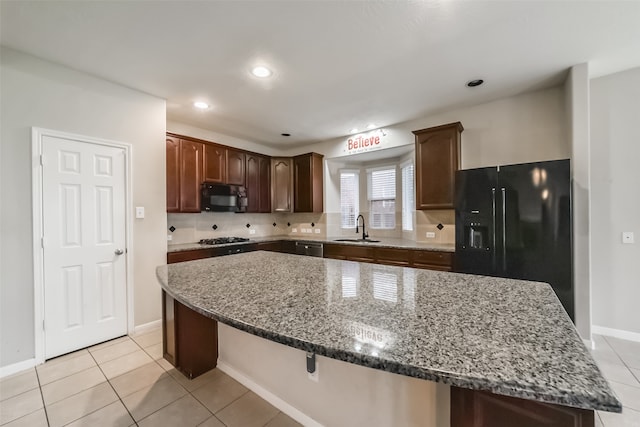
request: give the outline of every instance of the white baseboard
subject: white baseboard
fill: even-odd
[[[133,334],[136,335],[144,334],[145,333],[162,326],[162,320],[160,319],[155,321],[154,321],[144,324],[136,326],[134,328]]]
[[[600,326],[592,325],[592,332],[596,334],[608,336],[627,340],[631,341],[640,342],[640,333],[617,329]]]
[[[281,411],[303,425],[309,427],[323,427],[322,425],[286,402],[261,386],[242,373],[218,358],[217,368],[225,373],[252,391]]]
[[[595,349],[595,341],[594,341],[590,339],[586,339],[582,338],[583,342],[587,348],[591,350]]]
[[[0,368],[0,379],[28,369],[36,366],[36,358],[26,360],[6,366]]]

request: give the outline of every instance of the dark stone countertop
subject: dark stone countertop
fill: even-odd
[[[620,412],[621,405],[599,370],[550,286],[543,283],[414,269],[259,251],[157,267],[157,276],[163,289],[176,300],[205,315],[246,332],[302,350],[372,368],[465,388],[484,390],[504,395],[581,408]]]

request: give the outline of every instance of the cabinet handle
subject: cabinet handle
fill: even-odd
[[[506,249],[506,190],[503,186],[502,191],[502,220],[503,232],[502,236],[503,252],[503,270],[505,271],[507,270]]]

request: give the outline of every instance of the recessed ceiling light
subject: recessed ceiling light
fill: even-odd
[[[196,102],[193,103],[194,107],[200,109],[204,110],[209,108],[209,106],[207,103],[200,101]]]
[[[358,132],[360,130],[356,128],[352,128],[350,131],[351,134],[354,134]]]
[[[268,77],[272,75],[272,71],[266,67],[264,66],[255,66],[251,71],[251,72],[254,76],[264,78]]]
[[[475,87],[483,84],[485,80],[481,79],[470,80],[466,85],[469,87]]]
[[[367,129],[372,130],[370,129],[375,129],[377,126],[374,124],[369,124],[368,126],[367,124]]]

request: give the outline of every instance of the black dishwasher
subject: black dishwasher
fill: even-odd
[[[317,257],[323,257],[323,244],[315,242],[296,242],[296,254]]]

